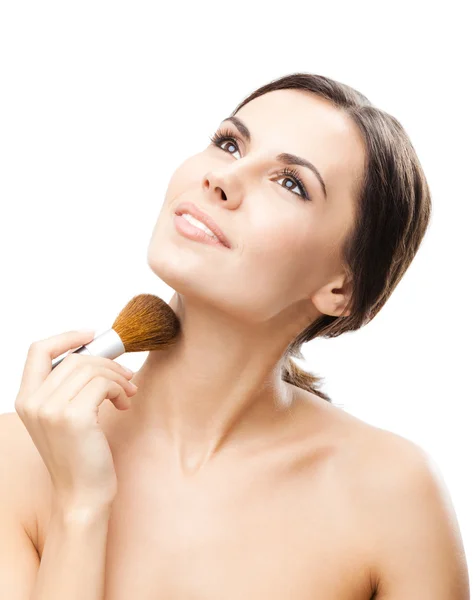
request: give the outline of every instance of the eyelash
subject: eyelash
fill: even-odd
[[[286,175],[296,183],[296,185],[300,187],[302,193],[298,194],[291,189],[283,186],[282,187],[287,190],[300,197],[305,201],[310,201],[310,198],[304,185],[301,180],[299,172],[294,168],[290,169],[286,167],[279,175]],[[209,139],[215,146],[220,147],[220,144],[225,141],[230,141],[239,149],[237,139],[229,129],[218,129]],[[227,152],[224,148],[219,148],[221,149]]]

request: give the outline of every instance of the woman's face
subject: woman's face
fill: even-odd
[[[345,236],[352,225],[355,207],[354,191],[363,174],[364,148],[361,136],[353,123],[327,101],[309,92],[297,90],[276,90],[258,97],[241,108],[236,115],[249,132],[252,140],[247,140],[235,123],[225,120],[219,128],[234,139],[223,139],[216,145],[212,143],[180,165],[172,176],[148,249],[148,265],[161,279],[183,296],[191,296],[248,323],[261,323],[303,304],[324,315],[337,308],[340,295],[332,294],[331,289],[342,286],[344,281],[340,250]],[[176,208],[182,201],[191,202],[210,215],[230,241],[231,248],[208,245],[184,237],[176,228],[174,222]],[[277,155],[282,153],[290,153],[309,161],[318,170],[326,186],[327,198],[318,177],[308,167],[278,162]],[[302,185],[297,182],[293,174],[283,170],[297,170]]]

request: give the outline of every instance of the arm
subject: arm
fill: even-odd
[[[22,447],[18,442],[18,428],[12,427],[14,421],[9,414],[0,414],[0,598],[11,600],[29,600],[39,566],[39,558],[33,542],[29,534],[25,516],[27,512],[23,490],[25,475]]]
[[[11,600],[29,600],[39,566],[39,558],[35,548],[22,523],[19,515],[8,494],[8,485],[3,477],[0,481],[0,598]],[[0,469],[0,475],[3,475],[3,469]]]
[[[374,510],[376,515],[378,570],[379,579],[376,600],[469,600],[469,582],[465,555],[459,527],[451,498],[438,468],[427,453],[413,443],[406,442],[400,452],[395,453],[397,464],[390,469],[384,465],[386,475],[381,477],[381,496],[377,494],[378,505]]]
[[[66,512],[57,510],[53,512],[49,525],[40,567],[31,600],[77,600],[85,598],[89,600],[102,600],[104,596],[104,585],[106,545],[110,507],[104,507],[85,509],[81,512],[77,511]]]
[[[31,490],[27,484],[33,467],[37,468],[36,461],[30,461],[32,449],[36,452],[16,414],[0,414],[0,598],[11,600],[74,600],[79,599],[102,600],[104,596],[104,567],[110,505],[91,506],[81,511],[54,510],[51,516],[41,563],[30,533],[27,515],[31,513]]]

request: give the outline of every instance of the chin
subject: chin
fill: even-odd
[[[194,257],[192,252],[185,252],[186,256],[177,249],[172,248],[173,244],[160,243],[150,244],[147,254],[147,263],[152,272],[162,281],[176,292],[185,297],[199,297],[199,299],[211,302],[213,298],[208,298],[208,291],[202,289],[204,283],[209,277],[202,273],[202,269],[209,268],[202,264],[202,257]]]
[[[237,274],[231,275],[228,270],[221,272],[221,276],[215,276],[218,271],[217,266],[211,259],[212,253],[200,252],[201,248],[197,248],[177,243],[161,234],[156,234],[150,242],[147,253],[147,264],[156,276],[176,292],[189,300],[193,299],[207,305],[248,325],[258,325],[271,318],[275,303],[264,292],[261,286],[249,284],[246,277],[240,278]]]

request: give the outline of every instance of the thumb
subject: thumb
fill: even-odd
[[[90,342],[94,337],[95,331],[70,331],[41,340],[35,342],[31,344],[28,350],[27,357],[24,367],[20,386],[19,395],[29,395],[35,392],[41,385],[52,370],[52,360],[65,352],[76,349]]]

